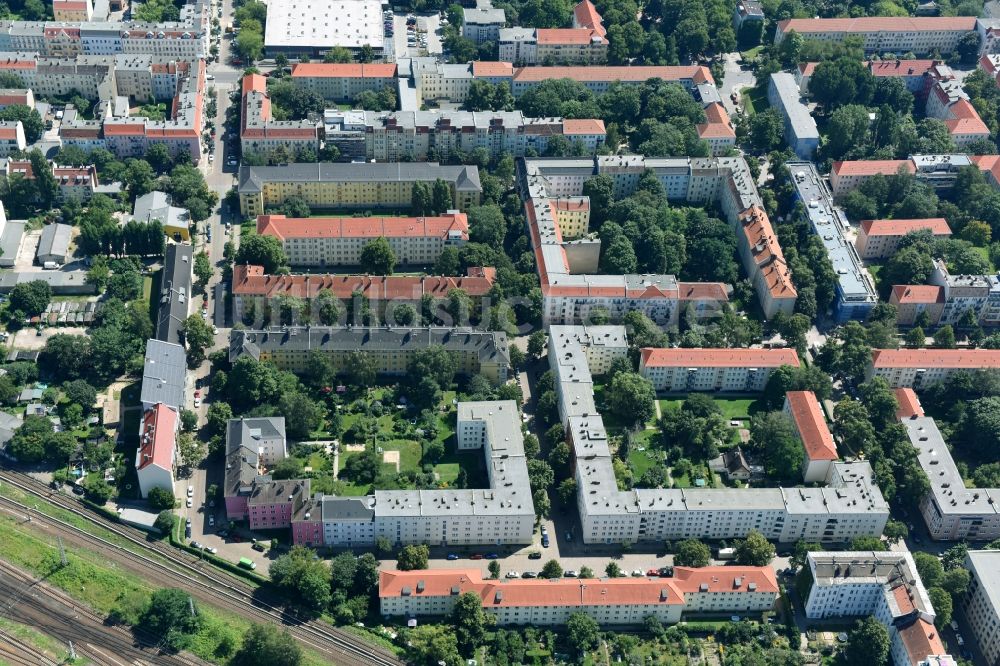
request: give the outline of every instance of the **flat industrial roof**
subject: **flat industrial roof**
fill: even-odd
[[[383,19],[380,0],[289,0],[281,2],[268,2],[267,7],[267,16],[264,47],[327,48],[338,46],[348,48],[360,48],[366,45],[379,49],[384,45]]]

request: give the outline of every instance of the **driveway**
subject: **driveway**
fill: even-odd
[[[719,92],[723,98],[723,103],[728,113],[732,115],[737,114],[737,106],[732,102],[731,93],[756,86],[756,80],[752,71],[741,69],[742,58],[738,52],[723,54],[724,72],[724,78]]]

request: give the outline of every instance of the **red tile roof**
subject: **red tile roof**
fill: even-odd
[[[892,60],[868,61],[866,65],[871,73],[877,77],[901,77],[922,76],[930,72],[940,61],[929,59],[921,60]]]
[[[833,437],[828,427],[821,407],[813,391],[790,391],[785,394],[790,413],[802,440],[808,461],[827,460],[837,460],[838,456]]]
[[[446,237],[449,231],[456,230],[461,231],[463,239],[468,240],[468,221],[465,213],[456,213],[433,217],[408,217],[316,218],[287,218],[283,215],[265,215],[257,217],[257,229],[259,234],[275,236],[281,240],[288,238],[360,238],[395,237]]]
[[[925,230],[930,230],[934,235],[947,236],[951,235],[951,230],[945,218],[918,218],[914,219],[892,219],[862,220],[861,229],[869,236],[903,236],[911,232]]]
[[[893,285],[890,302],[896,304],[921,304],[944,303],[944,290],[942,286],[926,285]]]
[[[875,368],[918,368],[981,369],[989,368],[993,369],[1000,368],[1000,350],[974,349],[877,349],[872,351],[873,364]]]
[[[902,166],[905,173],[915,173],[915,166],[911,160],[857,160],[853,161],[837,161],[833,163],[832,171],[839,176],[871,176],[880,174],[889,176],[897,174]]]
[[[605,135],[606,131],[604,121],[599,119],[565,119],[563,122],[563,133],[566,135]]]
[[[292,66],[292,77],[360,78],[395,78],[397,71],[397,66],[393,63],[381,63],[365,64],[349,63],[345,64],[337,63],[298,63]]]
[[[513,76],[513,64],[499,61],[472,61],[472,68],[473,76],[477,77],[510,78]]]
[[[728,291],[726,285],[722,283],[698,282],[678,282],[678,296],[681,301],[698,301],[713,300],[721,302],[728,301]]]
[[[538,44],[555,45],[587,45],[592,43],[595,39],[602,44],[607,44],[607,40],[598,32],[590,29],[582,28],[540,28],[536,30],[536,39]]]
[[[774,368],[784,365],[799,367],[800,363],[796,352],[792,349],[732,348],[642,348],[641,353],[643,365],[649,367],[735,367]]]
[[[905,419],[914,416],[922,417],[925,415],[916,393],[910,388],[898,388],[893,390],[898,406],[896,413],[897,419]]]
[[[238,265],[233,268],[232,291],[234,295],[272,298],[281,295],[307,299],[315,298],[321,290],[328,290],[337,298],[346,299],[357,293],[361,293],[371,300],[419,300],[422,295],[427,294],[437,297],[445,296],[454,289],[463,289],[470,297],[478,298],[487,294],[495,282],[497,272],[491,267],[470,267],[466,277],[429,276],[423,277],[405,276],[323,275],[266,275],[260,265]]]
[[[142,433],[137,460],[137,469],[142,469],[153,464],[171,471],[174,458],[175,437],[177,421],[177,413],[169,407],[161,403],[157,403],[154,407],[146,411],[143,416]]]
[[[603,24],[603,19],[593,3],[589,0],[583,0],[575,6],[573,11],[574,17],[574,25],[585,28],[591,28],[603,35],[607,34]]]
[[[858,18],[833,18],[789,19],[778,22],[778,32],[785,33],[794,30],[800,34],[821,33],[921,32],[932,31],[974,31],[976,27],[976,17],[862,17]]]
[[[947,652],[941,641],[938,631],[932,623],[922,618],[918,619],[907,627],[898,629],[899,636],[912,664],[917,664],[923,661],[929,656],[945,655]]]
[[[537,82],[553,79],[567,78],[582,82],[593,81],[625,81],[642,82],[654,77],[666,81],[690,80],[696,83],[715,83],[707,67],[693,66],[592,66],[582,67],[560,66],[537,66],[516,68],[513,80],[524,82]]]

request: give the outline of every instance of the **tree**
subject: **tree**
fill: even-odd
[[[182,407],[180,416],[181,418],[181,426],[183,431],[192,431],[197,428],[198,416],[195,412]]]
[[[324,410],[320,404],[301,392],[283,393],[278,405],[278,412],[284,416],[287,436],[296,440],[304,440],[309,438],[314,430],[318,429],[322,422]]]
[[[954,331],[951,325],[944,325],[935,332],[933,337],[935,347],[945,349],[952,349],[956,348],[956,340]]]
[[[501,569],[499,561],[494,560],[489,562],[488,568],[491,578],[498,579],[501,573]]]
[[[453,208],[452,192],[450,186],[443,180],[439,178],[435,180],[432,189],[432,207],[435,214],[440,215]]]
[[[949,593],[953,599],[959,598],[967,592],[971,581],[970,573],[967,569],[961,568],[955,568],[945,571],[940,581],[940,587]]]
[[[62,388],[64,394],[71,403],[79,405],[88,413],[95,405],[97,397],[97,389],[84,380],[74,380],[65,383]]]
[[[329,289],[323,288],[318,293],[313,303],[319,323],[326,326],[336,325],[339,321],[341,314],[341,309],[340,302]]]
[[[923,328],[916,326],[906,334],[906,343],[908,347],[915,348],[921,348],[924,346],[926,339],[926,334]]]
[[[159,644],[171,651],[179,651],[188,646],[191,638],[201,626],[202,619],[197,610],[197,605],[189,595],[182,590],[171,588],[157,589],[150,598],[149,605],[141,617],[140,625],[152,635],[162,638]]]
[[[578,489],[577,483],[575,479],[570,477],[563,480],[559,485],[557,489],[557,493],[562,504],[567,506],[571,506],[575,500]]]
[[[875,88],[875,80],[873,75],[859,60],[849,57],[843,57],[836,60],[827,60],[818,64],[809,82],[809,92],[813,99],[828,109],[833,109],[839,106],[851,104],[866,105],[871,101]]]
[[[541,571],[539,577],[543,578],[556,579],[561,578],[563,574],[563,569],[557,560],[549,560],[543,566]]]
[[[708,546],[702,542],[696,539],[687,539],[681,541],[676,544],[674,558],[674,564],[677,566],[692,567],[705,567],[709,565],[711,560],[711,552]]]
[[[771,412],[755,415],[751,420],[751,444],[764,452],[766,471],[770,477],[780,479],[792,479],[800,474],[805,455],[801,440],[797,434],[791,418],[782,412]]]
[[[487,628],[492,625],[492,617],[487,615],[484,610],[481,597],[476,592],[465,592],[456,601],[451,616],[451,622],[455,629],[459,648],[463,654],[472,655],[474,651],[485,642]]]
[[[756,114],[750,119],[750,140],[753,147],[758,153],[766,153],[779,148],[783,140],[784,122],[780,114],[775,109],[769,108],[764,111]]]
[[[22,311],[26,317],[32,317],[40,315],[48,306],[52,295],[50,286],[47,282],[40,280],[36,280],[28,282],[19,283],[11,290],[9,298],[9,308],[13,311]]]
[[[34,144],[39,140],[44,132],[44,123],[39,113],[35,110],[25,105],[18,104],[14,104],[5,107],[0,112],[0,121],[8,121],[15,122],[19,120],[22,122],[26,144]]]
[[[205,357],[205,350],[214,344],[214,335],[212,330],[203,318],[198,314],[191,314],[184,322],[182,326],[182,333],[187,346],[188,361],[191,366],[195,366],[201,363]]]
[[[951,621],[953,610],[953,601],[951,595],[946,591],[939,587],[930,587],[927,592],[932,606],[936,614],[934,622],[936,627],[940,630],[947,626]]]
[[[403,571],[423,569],[427,568],[429,556],[429,549],[427,545],[423,544],[410,544],[402,548],[397,559],[397,569]]]
[[[206,252],[200,252],[195,255],[193,271],[198,283],[204,288],[214,273],[214,270]]]
[[[789,560],[789,564],[795,568],[804,566],[809,552],[818,552],[823,550],[822,545],[814,542],[806,542],[801,540],[796,542],[792,557]]]
[[[8,444],[7,451],[18,461],[24,463],[36,463],[50,458],[53,453],[49,447],[55,434],[52,423],[46,417],[38,416],[28,416],[16,431]]]
[[[433,210],[433,198],[430,187],[426,182],[418,181],[413,184],[411,191],[411,211],[414,216],[424,216],[432,214]]]
[[[407,662],[417,664],[446,664],[446,666],[457,666],[463,662],[458,651],[456,632],[449,626],[442,624],[428,624],[406,631]]]
[[[609,562],[605,569],[606,575],[611,578],[616,578],[622,576],[622,571],[620,567],[617,563],[612,561],[613,562]]]
[[[233,666],[299,666],[302,661],[303,654],[300,646],[287,630],[270,623],[266,624],[253,624],[244,635],[242,645],[229,663]]]
[[[269,573],[272,581],[285,596],[291,604],[313,617],[318,616],[329,605],[331,598],[330,573],[324,561],[313,559],[313,553],[310,549],[294,545],[290,551],[274,560],[269,567]]]
[[[614,237],[607,246],[601,258],[601,267],[604,272],[615,274],[628,274],[637,272],[637,260],[635,251],[631,242],[624,235]]]
[[[159,531],[161,535],[166,536],[172,533],[177,517],[171,510],[163,510],[158,515],[154,523],[154,528]]]
[[[651,382],[637,373],[629,372],[619,372],[612,379],[607,395],[608,405],[613,413],[630,426],[634,427],[648,422],[655,416],[655,390]]]
[[[890,543],[895,544],[905,539],[909,534],[909,530],[906,524],[900,521],[890,519],[887,523],[883,531],[883,534]]]
[[[233,412],[231,406],[226,402],[216,401],[211,403],[207,411],[207,430],[209,434],[225,434],[228,425],[228,421],[233,418]]]
[[[974,31],[970,31],[962,36],[956,46],[956,52],[959,56],[960,60],[963,64],[968,64],[975,63],[979,53],[980,45],[980,37],[978,33]]]
[[[854,626],[848,633],[848,638],[845,648],[846,663],[871,664],[875,666],[885,666],[889,657],[890,641],[887,629],[872,615],[856,622]]]
[[[547,336],[544,330],[540,329],[531,333],[528,339],[527,348],[528,355],[532,358],[536,359],[541,357],[545,349]]]
[[[236,254],[235,263],[240,264],[262,265],[264,272],[270,274],[277,273],[280,268],[289,262],[279,239],[273,236],[255,235],[243,235],[240,240],[240,246]]]
[[[98,255],[92,258],[92,263],[88,271],[85,279],[87,284],[92,284],[99,293],[104,291],[107,286],[110,275],[107,259],[104,256]]]
[[[827,132],[827,142],[824,147],[826,154],[835,159],[839,159],[858,149],[867,145],[867,139],[869,128],[869,112],[866,106],[850,104],[836,109],[830,116]]]
[[[189,469],[197,465],[205,456],[207,452],[205,443],[188,432],[184,432],[179,435],[177,439],[177,449],[180,466],[185,467]]]
[[[51,165],[41,151],[35,149],[30,152],[29,157],[34,177],[34,185],[39,197],[39,202],[45,210],[50,209],[58,197],[59,191],[59,186],[54,176]]]
[[[600,628],[596,620],[584,613],[575,612],[567,619],[566,628],[568,642],[577,654],[581,655],[596,648],[600,640]]]
[[[852,539],[850,546],[850,550],[855,551],[884,551],[888,550],[887,545],[879,537],[871,536],[860,536]]]
[[[235,49],[249,64],[257,60],[262,56],[264,46],[262,34],[258,31],[252,31],[245,29],[241,29],[235,40]]]
[[[736,546],[735,560],[739,565],[763,567],[769,565],[775,554],[775,548],[761,533],[755,530],[751,530],[745,539],[739,541]]]
[[[107,291],[107,295],[112,298],[116,298],[123,301],[129,301],[137,299],[142,294],[142,277],[137,271],[117,271],[108,279]]]
[[[175,498],[172,490],[161,487],[154,487],[148,492],[147,499],[150,505],[154,510],[163,511],[173,509],[175,505]]]
[[[360,255],[360,264],[365,274],[378,275],[392,275],[397,260],[393,251],[386,238],[380,237],[365,244]]]

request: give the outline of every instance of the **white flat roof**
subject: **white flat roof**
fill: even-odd
[[[266,47],[294,46],[326,49],[336,46],[348,48],[359,48],[367,44],[377,49],[382,48],[384,42],[382,4],[380,0],[283,0],[267,3],[267,19],[264,43]]]

